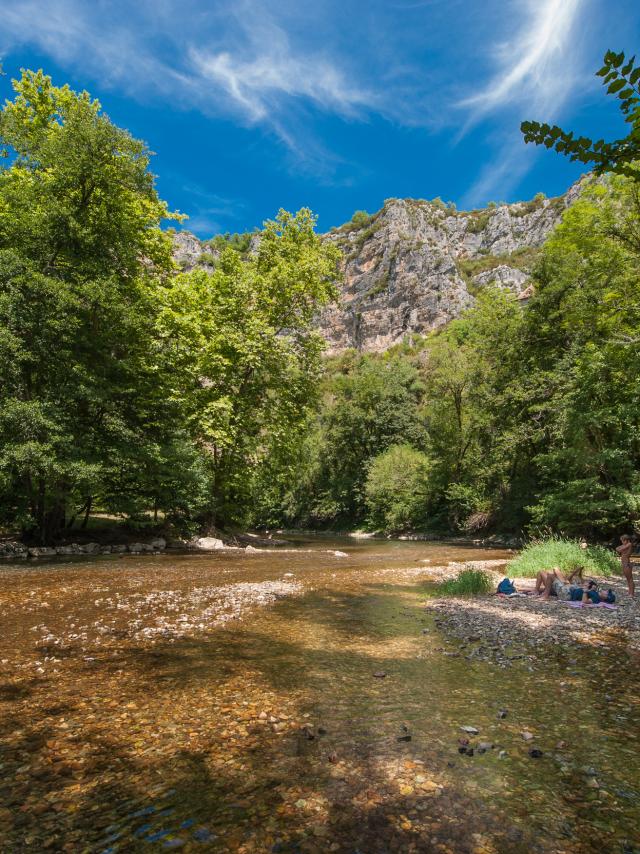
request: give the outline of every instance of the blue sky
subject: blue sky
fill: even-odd
[[[465,208],[502,200],[511,201],[561,193],[580,173],[580,168],[556,154],[523,145],[518,128],[522,119],[553,120],[587,134],[619,135],[625,128],[594,74],[607,48],[640,53],[640,8],[636,0],[333,0],[261,2],[244,0],[3,0],[0,22],[0,52],[7,76],[0,81],[0,95],[10,96],[10,79],[23,67],[42,67],[58,82],[90,90],[115,122],[147,141],[153,151],[159,191],[172,207],[191,216],[185,227],[204,237],[218,232],[251,229],[283,207],[292,210],[308,205],[318,214],[321,231],[348,220],[355,209],[377,210],[387,197],[443,198]]]

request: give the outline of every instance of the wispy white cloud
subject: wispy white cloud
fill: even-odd
[[[246,59],[228,52],[212,53],[195,49],[191,53],[194,66],[200,76],[221,87],[235,105],[253,122],[267,119],[280,98],[306,98],[326,110],[349,116],[355,116],[360,108],[373,106],[376,100],[374,95],[348,84],[344,74],[328,60],[314,56],[295,56],[288,50],[270,51]]]
[[[458,107],[467,111],[467,121],[463,128],[463,134],[482,119],[496,113],[506,121],[502,144],[497,145],[495,159],[484,166],[477,180],[465,196],[463,204],[469,205],[482,204],[495,192],[505,197],[521,180],[533,163],[533,154],[514,131],[523,118],[539,118],[548,122],[556,117],[575,87],[582,61],[580,41],[576,36],[580,13],[588,0],[518,0],[517,7],[521,9],[520,23],[514,35],[496,46],[494,50],[496,68],[488,82],[475,93],[459,102]]]
[[[366,0],[357,11],[349,0],[324,0],[309,7],[293,0],[142,0],[3,0],[0,22],[0,56],[20,47],[34,47],[63,66],[144,102],[159,98],[173,109],[184,108],[227,119],[278,138],[296,172],[314,173],[322,181],[346,183],[364,167],[343,160],[322,125],[329,114],[354,123],[381,117],[398,126],[441,132],[459,122],[462,109],[468,126],[482,124],[492,134],[505,119],[513,130],[527,106],[526,117],[553,118],[571,91],[580,54],[572,42],[581,9],[589,0],[456,0]],[[507,32],[489,52],[492,67],[484,85],[457,104],[451,89],[451,67],[463,67],[462,86],[481,78],[488,51],[473,56],[473,43],[487,44],[487,33],[501,25]],[[510,177],[522,175],[529,159],[513,162],[497,142],[497,161],[469,194],[477,196],[493,179],[502,194]],[[504,162],[513,163],[505,175]]]
[[[568,49],[580,9],[584,4],[584,0],[527,0],[524,4],[524,18],[515,36],[495,48],[498,68],[491,79],[480,91],[461,102],[460,106],[469,108],[474,119],[510,105],[526,103],[531,109],[555,110],[562,104],[575,82],[577,52]]]
[[[192,3],[191,18],[204,24],[202,31],[183,25],[176,0],[164,0],[161,8],[150,0],[139,0],[129,16],[119,15],[114,5],[100,0],[88,5],[80,0],[7,0],[0,21],[0,53],[22,45],[33,45],[62,64],[76,64],[106,83],[144,100],[157,95],[172,100],[173,107],[194,108],[211,115],[231,116],[247,125],[259,125],[277,137],[301,166],[321,172],[340,161],[318,140],[312,139],[305,127],[306,109],[311,106],[348,119],[363,118],[372,110],[384,111],[384,99],[357,83],[355,74],[344,69],[341,58],[305,45],[293,45],[285,29],[255,0],[222,1],[208,8]],[[149,32],[162,39],[162,50],[145,34]]]

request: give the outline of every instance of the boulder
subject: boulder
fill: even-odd
[[[167,543],[165,539],[161,537],[157,537],[159,538],[154,538],[151,542],[152,547],[157,550],[165,550]]]
[[[16,541],[6,541],[0,544],[0,556],[9,557],[25,557],[28,553],[28,549],[24,544]]]
[[[129,544],[128,548],[129,552],[134,553],[140,553],[144,550],[145,544],[137,542]]]
[[[56,554],[61,555],[71,555],[77,552],[76,551],[73,545],[67,545],[65,546],[60,546],[55,548]]]
[[[112,545],[111,548],[111,552],[115,554],[115,553],[119,554],[127,552],[127,546],[122,544],[118,544],[116,545]]]
[[[94,543],[89,543],[84,545],[80,547],[82,553],[93,555],[100,553],[101,547],[99,543],[92,542]]]
[[[194,544],[197,549],[207,551],[219,550],[224,548],[224,542],[220,539],[213,537],[201,537],[196,539]]]
[[[51,557],[56,555],[56,549],[51,547],[33,547],[28,549],[29,556],[37,558],[42,557]]]

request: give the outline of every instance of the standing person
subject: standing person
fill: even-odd
[[[621,545],[616,548],[616,552],[620,555],[622,570],[627,581],[629,594],[631,597],[635,597],[635,588],[632,571],[632,567],[630,558],[633,550],[633,543],[629,535],[623,534],[620,539]]]

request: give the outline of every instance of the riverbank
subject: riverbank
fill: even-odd
[[[0,558],[11,559],[48,558],[86,555],[90,556],[116,554],[152,554],[167,551],[175,553],[188,552],[206,552],[222,550],[257,550],[261,548],[274,548],[288,545],[288,541],[271,537],[263,537],[249,533],[215,537],[210,536],[187,539],[167,539],[161,536],[143,537],[122,533],[114,543],[106,541],[104,537],[98,541],[85,537],[86,542],[68,542],[47,546],[33,545],[14,539],[0,540]]]
[[[555,651],[565,654],[578,647],[622,646],[634,654],[640,653],[640,601],[629,598],[624,579],[617,577],[596,579],[605,589],[612,588],[616,596],[616,605],[610,607],[574,606],[552,597],[547,601],[531,596],[501,598],[494,594],[452,598],[438,596],[437,589],[425,606],[426,611],[434,616],[435,624],[450,640],[452,645],[448,653],[470,661],[479,660],[491,661],[503,668],[511,667],[515,661],[523,663],[532,670],[544,669],[546,657]],[[496,586],[505,575],[506,563],[499,565],[491,561],[470,561],[430,568],[429,578],[436,582],[452,578],[463,568],[477,568],[489,572]],[[532,589],[532,578],[515,578],[514,582],[518,590]]]

